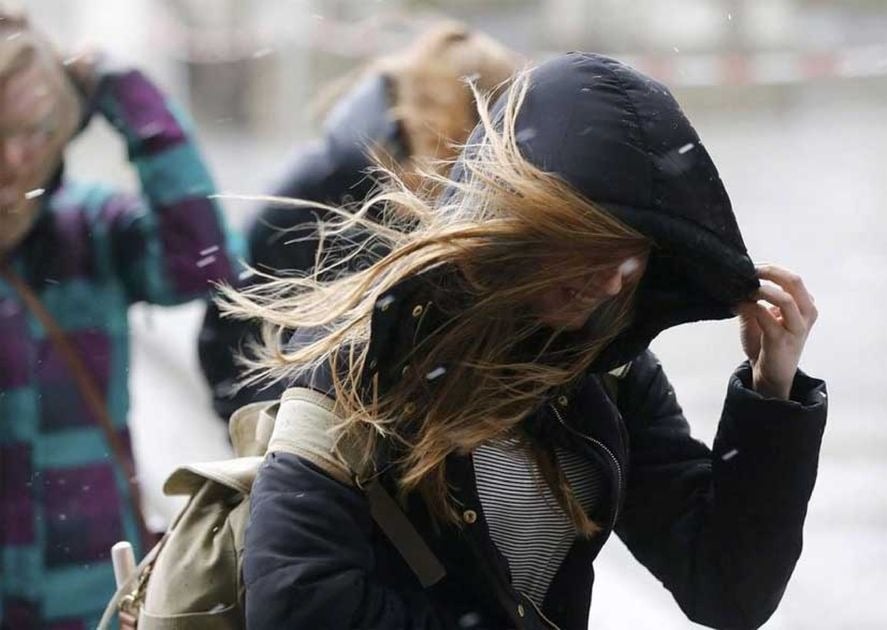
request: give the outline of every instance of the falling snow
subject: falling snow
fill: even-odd
[[[737,455],[740,452],[736,449],[732,449],[722,455],[722,460],[724,461],[728,461]]]
[[[440,377],[446,373],[446,368],[442,366],[438,366],[426,374],[426,378],[428,381],[432,381]]]
[[[533,139],[537,134],[536,128],[529,127],[521,130],[514,136],[518,142],[526,142]]]
[[[141,127],[138,131],[139,136],[143,138],[151,138],[162,134],[164,130],[164,126],[161,122],[153,121]]]

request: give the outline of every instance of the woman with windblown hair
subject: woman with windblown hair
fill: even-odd
[[[268,377],[319,390],[335,399],[340,439],[362,446],[368,471],[398,497],[409,520],[441,563],[446,576],[424,589],[371,518],[366,494],[335,479],[309,460],[281,452],[269,453],[253,488],[244,567],[249,628],[586,628],[593,580],[592,561],[613,531],[670,591],[690,620],[717,628],[756,628],[775,611],[800,552],[803,521],[814,482],[826,411],[825,384],[798,371],[798,362],[817,311],[800,278],[779,266],[753,266],[740,236],[726,192],[699,138],[666,88],[614,59],[574,52],[540,65],[519,80],[480,121],[441,196],[431,202],[401,186],[370,200],[414,217],[415,229],[406,233],[358,214],[328,228],[334,231],[360,223],[391,251],[368,268],[341,278],[278,279],[244,294],[228,293],[225,312],[265,320],[265,349],[251,359],[256,378]],[[731,377],[717,436],[712,449],[693,439],[670,385],[648,345],[660,331],[687,322],[738,315],[747,360]],[[297,330],[285,353],[274,331]]]

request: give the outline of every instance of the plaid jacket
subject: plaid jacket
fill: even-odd
[[[142,197],[123,194],[105,187],[66,182],[61,176],[47,188],[40,216],[28,237],[6,258],[11,268],[23,277],[66,332],[105,395],[113,420],[128,446],[128,305],[138,301],[172,305],[204,295],[211,280],[231,279],[232,267],[221,211],[211,196],[215,189],[184,119],[142,73],[130,71],[103,75],[95,106],[122,136],[141,181]],[[128,506],[127,486],[97,421],[81,396],[61,354],[10,286],[0,280],[0,628],[91,628],[114,589],[114,579],[108,553],[112,544],[121,539],[137,540],[136,522]]]

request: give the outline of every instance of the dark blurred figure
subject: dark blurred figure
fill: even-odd
[[[323,138],[297,149],[273,195],[338,206],[366,198],[375,185],[368,172],[379,161],[396,172],[407,185],[418,185],[420,171],[440,171],[458,154],[459,148],[478,121],[475,100],[467,81],[473,81],[481,92],[493,92],[507,81],[520,64],[518,56],[487,36],[455,22],[445,22],[423,33],[407,50],[372,62],[336,103],[325,122]],[[260,211],[248,233],[248,262],[259,271],[280,275],[308,273],[315,265],[319,240],[315,233],[318,221],[332,218],[318,209],[272,203]],[[226,421],[232,412],[246,403],[277,397],[280,388],[258,386],[236,387],[240,371],[235,356],[245,343],[259,332],[256,324],[221,319],[216,305],[209,305],[199,343],[200,363],[213,392],[214,409]],[[324,251],[334,255],[361,242],[362,234],[348,233],[324,240]],[[343,270],[369,262],[365,256],[344,262]],[[241,280],[242,287],[261,278]]]
[[[0,12],[0,555],[0,628],[86,629],[94,627],[115,587],[109,551],[115,541],[132,540],[138,553],[145,531],[138,504],[128,430],[128,305],[141,301],[172,306],[205,295],[210,281],[231,279],[225,227],[217,203],[207,198],[215,189],[185,120],[141,72],[104,70],[96,57],[79,57],[65,66],[50,44],[18,15]],[[63,154],[67,144],[97,111],[118,131],[141,181],[141,196],[124,194],[104,186],[70,182],[63,176]]]

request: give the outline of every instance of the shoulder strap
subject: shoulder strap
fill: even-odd
[[[342,421],[333,411],[333,401],[322,393],[305,388],[290,388],[283,393],[267,451],[288,452],[306,459],[343,483],[361,488],[368,499],[371,516],[417,577],[424,588],[430,587],[447,575],[443,565],[412,524],[406,514],[377,477],[365,483],[358,482],[365,477],[359,470],[358,450],[337,447],[332,430]]]
[[[98,420],[118,466],[126,477],[130,490],[130,501],[144,549],[150,543],[150,536],[140,507],[140,491],[137,483],[134,464],[119,434],[115,431],[114,426],[103,397],[89,370],[55,319],[21,277],[17,274],[5,263],[0,263],[0,275],[16,291],[31,313],[37,318],[64,359],[82,397]]]

